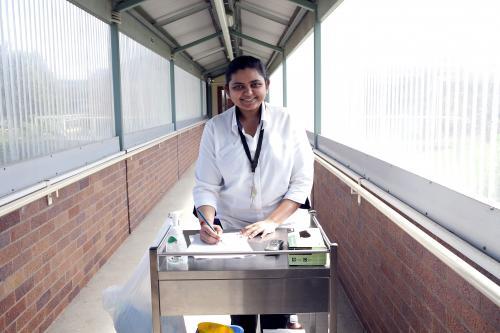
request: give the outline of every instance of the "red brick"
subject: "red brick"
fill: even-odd
[[[12,292],[11,293],[2,299],[0,301],[0,317],[1,315],[1,314],[5,314],[15,303],[15,294],[16,293]]]
[[[24,282],[15,290],[16,300],[18,301],[28,292],[34,287],[33,277],[31,277]]]
[[[446,276],[446,282],[449,287],[452,290],[450,291],[455,293],[465,300],[472,306],[479,310],[480,306],[481,293],[471,285],[462,278],[456,273],[448,268]]]
[[[0,250],[2,249],[11,243],[10,233],[8,232],[2,232],[4,233],[0,233]]]
[[[12,243],[6,247],[1,250],[0,251],[0,266],[1,266],[7,263],[18,255],[22,250],[22,243],[19,239],[18,241]]]
[[[73,207],[69,210],[69,216],[68,214],[69,219],[71,219],[77,215],[80,211],[80,209],[79,205],[77,205]]]
[[[38,332],[37,328],[44,319],[45,317],[45,311],[39,311],[29,322],[27,326],[22,330],[23,333],[25,332],[27,333]]]
[[[30,230],[30,225],[29,221],[25,221],[23,222],[18,224],[10,229],[10,236],[11,242],[12,242],[22,237],[27,234]]]
[[[14,271],[12,261],[11,261],[0,267],[0,282],[1,282],[5,281],[8,277],[14,273]],[[3,253],[2,255],[4,255]]]
[[[20,211],[19,209],[2,216],[0,216],[0,233],[1,233],[19,223],[20,221]]]
[[[13,259],[12,263],[12,267],[14,271],[20,270],[23,266],[27,264],[32,258],[32,253],[30,248],[28,248],[28,249],[19,254],[18,256]]]
[[[18,302],[11,308],[7,311],[5,315],[6,321],[6,325],[8,326],[15,321],[15,320],[26,308],[26,304],[24,299],[22,299],[22,300]]]
[[[82,179],[79,182],[79,189],[82,190],[88,187],[90,183],[90,177],[86,177]]]
[[[480,312],[484,318],[486,318],[490,321],[491,325],[495,328],[497,332],[500,332],[500,307],[495,304],[490,300],[484,296],[481,297],[480,306]]]
[[[27,220],[31,217],[39,212],[41,208],[40,207],[40,203],[43,199],[41,198],[30,203],[25,206],[22,207],[20,212],[21,214],[21,219],[23,220]]]
[[[39,213],[31,218],[31,230],[33,230],[39,227],[48,221],[48,215],[46,211]]]
[[[51,314],[47,316],[44,321],[40,324],[39,328],[39,332],[43,332],[47,330],[47,329],[51,324],[53,322],[54,318],[53,314]]]
[[[21,331],[22,328],[26,326],[35,315],[36,313],[36,309],[35,305],[31,305],[16,321],[16,330],[17,332]]]

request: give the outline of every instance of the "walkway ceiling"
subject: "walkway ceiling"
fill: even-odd
[[[154,27],[157,33],[163,34],[164,40],[170,41],[170,45],[174,59],[177,54],[182,53],[202,69],[205,76],[215,77],[223,73],[228,63],[234,56],[245,55],[251,55],[260,58],[269,67],[275,57],[282,53],[285,44],[306,13],[316,7],[314,1],[304,0],[182,0],[123,0],[115,1],[114,10],[121,12],[127,11],[141,22]]]

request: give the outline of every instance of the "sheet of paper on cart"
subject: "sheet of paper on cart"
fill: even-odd
[[[263,333],[306,333],[305,329],[263,329]]]
[[[228,233],[223,233],[220,242],[216,244],[207,244],[202,241],[199,234],[193,235],[190,236],[190,244],[187,250],[189,252],[198,252],[201,254],[193,256],[195,258],[223,259],[232,258],[242,258],[251,255],[252,249],[248,242],[247,238],[243,236],[238,232],[230,232]],[[244,255],[237,254],[217,255],[210,255],[210,253],[219,252],[224,252],[229,251],[247,252],[250,254]]]

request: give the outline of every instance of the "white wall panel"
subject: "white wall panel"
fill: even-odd
[[[175,90],[176,112],[176,121],[178,122],[201,117],[202,109],[200,86],[200,79],[177,66],[174,66]]]
[[[322,24],[322,135],[353,148],[393,164],[445,186],[494,206],[500,207],[500,38],[499,2],[494,0],[479,0],[473,3],[463,0],[427,0],[419,1],[383,0],[375,2],[367,0],[352,0],[343,2]]]
[[[271,105],[279,106],[283,106],[283,68],[281,64],[271,75],[270,78],[269,99]]]
[[[113,137],[114,131],[111,72],[110,63],[110,41],[109,26],[96,18],[64,0],[1,0],[0,5],[0,166],[26,160]]]
[[[155,127],[170,124],[172,121],[170,83],[170,66],[169,61],[125,35],[120,33],[120,64],[122,96],[122,108],[124,127],[124,133],[130,133]]]
[[[314,132],[314,34],[310,34],[287,58],[286,68],[287,70],[287,107],[292,116],[309,131]]]

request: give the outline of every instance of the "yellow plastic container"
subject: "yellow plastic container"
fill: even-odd
[[[197,333],[234,333],[233,329],[229,326],[216,323],[207,322],[203,322],[198,324]]]

